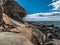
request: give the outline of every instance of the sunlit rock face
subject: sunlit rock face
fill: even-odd
[[[1,34],[0,32],[0,45],[33,45],[27,38],[21,35],[19,35],[15,33],[6,32],[2,32]]]
[[[16,2],[17,1],[11,0],[5,0],[7,1],[3,1],[4,13],[8,15],[10,17],[16,20],[18,20],[24,17],[25,17],[26,13],[25,9]]]

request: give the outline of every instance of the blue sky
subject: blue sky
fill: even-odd
[[[48,6],[51,2],[52,4],[52,0],[17,0],[18,3],[23,7],[24,7],[27,12],[27,14],[31,14],[43,12],[51,12],[52,10],[51,11],[52,7],[53,6]]]
[[[60,0],[17,0],[18,3],[23,7],[24,7],[27,12],[27,14],[25,18],[23,19],[26,21],[60,21]]]

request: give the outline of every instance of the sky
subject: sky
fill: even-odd
[[[50,12],[48,13],[37,13],[28,15],[23,19],[26,21],[60,21],[60,12]]]
[[[43,12],[51,12],[52,6],[48,6],[51,2],[52,4],[52,0],[16,0],[24,9],[25,7],[25,11],[26,10],[28,14],[38,13]]]
[[[60,21],[60,0],[16,0],[24,9],[25,7],[26,12],[27,10],[27,16],[23,19],[26,21]],[[57,17],[57,15],[58,15],[58,16]]]

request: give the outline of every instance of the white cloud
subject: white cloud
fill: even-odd
[[[60,10],[60,0],[52,0],[53,3],[52,3],[47,6],[53,6],[53,9],[51,10]]]
[[[44,13],[37,13],[28,15],[22,20],[29,21],[60,21],[60,12],[46,12]],[[60,9],[60,0],[52,0],[52,3],[47,6],[53,6],[53,7],[52,11],[53,10],[59,11]]]
[[[60,12],[53,12],[47,13],[49,12],[45,13],[37,13],[28,15],[23,19],[26,21],[60,21]]]

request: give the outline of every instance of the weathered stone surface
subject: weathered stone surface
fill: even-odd
[[[0,26],[1,26],[3,22],[2,18],[3,20],[3,12],[2,7],[1,0],[0,1]]]
[[[5,24],[14,25],[14,24],[11,20],[7,15],[3,13],[3,19],[5,23]]]
[[[6,14],[10,17],[16,20],[22,20],[20,19],[26,16],[26,12],[24,8],[17,3],[16,1],[12,0],[9,0],[5,1],[5,3],[3,5],[5,15]]]
[[[12,18],[10,18],[5,14],[3,14],[3,19],[5,23],[4,25],[7,30],[8,31],[15,32],[25,36],[26,37],[30,40],[31,40],[32,36],[32,29],[27,26],[29,25],[25,24],[19,23],[19,25],[15,24],[11,19]],[[11,28],[11,26],[12,26],[12,27]]]
[[[0,45],[33,45],[27,38],[21,35],[16,34],[16,33],[7,32],[3,32],[1,33],[0,34]]]
[[[23,27],[17,27],[9,30],[12,32],[13,32],[17,33],[26,37],[30,40],[32,39],[32,29],[31,28]]]

